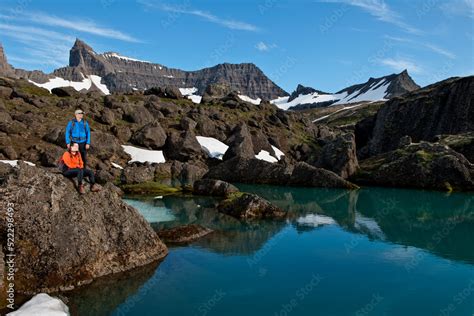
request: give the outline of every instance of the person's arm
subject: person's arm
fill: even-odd
[[[90,127],[88,122],[86,122],[86,127],[87,139],[86,144],[89,145],[90,145],[91,138],[90,135]]]
[[[70,141],[70,135],[71,123],[72,125],[71,121],[69,121],[66,127],[65,136],[65,141],[68,147],[69,147]]]
[[[83,159],[82,161],[82,157],[79,153],[78,155],[79,159],[79,163],[80,169],[83,169],[84,168]]]

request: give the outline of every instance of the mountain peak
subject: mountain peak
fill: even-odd
[[[13,69],[8,63],[2,44],[0,42],[0,75],[9,75],[12,73]]]
[[[83,49],[94,52],[94,51],[91,46],[90,46],[83,41],[78,38],[76,38],[75,42],[71,50],[78,49]]]

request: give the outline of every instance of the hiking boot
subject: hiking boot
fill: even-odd
[[[93,192],[97,192],[101,191],[101,187],[99,185],[95,184],[94,183],[91,187],[91,191]]]
[[[82,185],[79,185],[79,190],[78,190],[80,194],[85,194],[85,190],[84,185],[80,184]]]

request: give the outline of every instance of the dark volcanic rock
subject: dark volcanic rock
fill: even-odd
[[[165,157],[168,159],[183,161],[194,160],[198,160],[204,157],[204,152],[196,138],[195,133],[191,130],[182,132],[178,132],[172,131],[168,136],[164,150]]]
[[[181,93],[177,87],[173,87],[169,86],[170,87],[155,87],[148,89],[143,93],[146,95],[155,95],[159,97],[175,99],[182,99],[183,97]]]
[[[248,158],[254,158],[255,154],[253,147],[252,138],[247,126],[244,122],[233,130],[232,134],[226,142],[229,146],[223,157],[223,160],[228,160],[235,157]]]
[[[168,243],[188,243],[194,241],[207,235],[213,232],[213,230],[208,228],[203,227],[199,225],[193,224],[186,225],[177,227],[169,229],[166,229],[158,231],[158,235],[163,242]]]
[[[209,179],[202,179],[195,182],[193,186],[193,193],[197,195],[223,196],[227,196],[231,194],[239,191],[237,187],[227,182],[219,180]]]
[[[3,46],[0,43],[0,75],[5,76],[12,76],[14,73],[13,68],[8,63],[6,56],[4,52]]]
[[[167,137],[166,133],[159,123],[156,121],[146,125],[135,133],[132,137],[131,142],[134,144],[152,149],[161,149],[165,145]]]
[[[295,166],[278,163],[271,163],[257,159],[244,159],[236,157],[211,168],[204,178],[215,179],[231,182],[237,182],[257,184],[289,185],[296,186],[321,187],[336,187],[353,189],[358,187],[330,171],[321,168],[317,168],[303,162],[299,162]]]
[[[239,219],[253,219],[276,218],[283,218],[287,215],[284,211],[262,198],[254,194],[244,193],[235,193],[219,203],[218,208],[219,212],[221,212]]]
[[[352,189],[356,189],[357,186],[348,181],[345,180],[333,172],[322,168],[317,168],[310,165],[304,162],[298,162],[294,167],[293,171],[289,180],[288,185],[299,186],[326,187],[335,187]]]
[[[79,93],[72,87],[60,87],[56,88],[51,89],[51,93],[57,96],[62,97],[68,97],[77,96]]]
[[[434,143],[422,142],[408,145],[398,149],[369,158],[360,162],[360,172],[353,176],[353,180],[357,183],[376,185],[399,187],[413,187],[434,189],[441,190],[474,190],[474,165],[467,160],[463,155],[451,149],[445,145]]]
[[[332,171],[341,176],[342,178],[346,179],[356,172],[358,168],[358,162],[356,154],[356,146],[354,134],[350,133],[346,133],[337,136],[334,140],[329,142],[325,145],[322,148],[318,162],[316,164],[317,167],[324,168]]]
[[[441,134],[457,134],[474,130],[474,76],[459,78],[451,78],[386,102],[378,112],[371,139],[368,145],[370,156],[396,149],[399,143],[400,138],[406,135],[410,136],[414,142],[424,141],[433,141],[435,136]]]
[[[465,133],[453,135],[439,135],[435,137],[441,144],[448,145],[449,147],[462,154],[472,163],[474,163],[474,132]]]
[[[108,184],[98,193],[89,192],[83,195],[79,194],[71,181],[58,174],[53,174],[39,168],[21,164],[7,178],[6,182],[0,187],[2,209],[7,210],[8,203],[13,203],[15,214],[15,259],[17,268],[15,276],[15,289],[17,293],[33,294],[39,292],[48,292],[71,289],[102,276],[135,268],[163,258],[167,254],[167,249],[150,226],[136,210],[122,201],[113,185]],[[4,236],[7,230],[6,221],[1,221],[0,231]],[[6,240],[2,240],[4,249]]]
[[[207,103],[211,102],[215,100],[221,99],[228,95],[232,92],[232,88],[231,88],[230,84],[224,83],[212,83],[207,86],[201,100],[202,103]]]

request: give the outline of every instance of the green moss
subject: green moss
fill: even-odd
[[[148,194],[165,195],[174,194],[182,191],[181,189],[163,184],[158,182],[144,182],[144,183],[124,185],[121,186],[121,188],[125,193],[130,194]]]
[[[40,96],[51,96],[51,95],[48,90],[38,87],[34,85],[25,85],[20,88],[20,91],[28,94]]]

